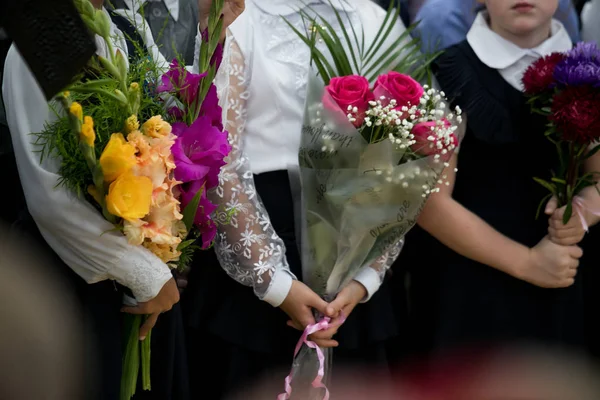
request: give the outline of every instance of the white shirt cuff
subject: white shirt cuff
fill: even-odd
[[[130,253],[125,253],[125,256],[118,262],[116,267],[109,271],[109,276],[121,284],[129,288],[138,302],[146,302],[156,297],[166,282],[174,277],[169,267],[148,250],[139,247]]]
[[[270,304],[274,307],[279,307],[284,300],[287,296],[291,288],[294,279],[288,271],[284,269],[277,269],[274,275],[270,286],[262,300],[263,300]]]
[[[372,268],[368,266],[363,266],[358,272],[353,279],[358,282],[364,286],[367,292],[366,297],[360,302],[365,304],[377,291],[381,285],[381,279],[377,271]]]

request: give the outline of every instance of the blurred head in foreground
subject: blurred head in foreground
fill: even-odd
[[[334,363],[335,384],[329,386],[332,400],[572,400],[600,400],[600,371],[581,359],[572,355],[529,347],[514,347],[477,352],[462,353],[442,359],[431,364],[425,370],[416,366],[405,368],[404,372],[391,377],[370,369],[343,372],[335,369]],[[257,383],[257,388],[239,394],[234,400],[261,400],[274,398],[273,393],[283,392],[284,381]],[[292,393],[292,400],[314,400],[313,398],[295,397]]]
[[[84,398],[79,387],[82,382],[82,347],[81,326],[77,323],[73,309],[75,301],[68,296],[54,275],[49,272],[50,268],[44,268],[44,259],[36,257],[36,250],[31,243],[18,241],[10,235],[6,226],[0,225],[0,400],[67,400]]]

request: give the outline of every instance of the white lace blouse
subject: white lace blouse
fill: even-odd
[[[257,195],[254,184],[253,174],[286,169],[297,164],[310,59],[309,49],[286,23],[284,17],[303,33],[307,28],[297,10],[302,9],[311,13],[315,12],[327,19],[341,37],[341,30],[332,8],[327,0],[247,0],[245,13],[231,26],[229,42],[229,86],[226,94],[221,83],[221,95],[227,98],[227,128],[233,148],[228,164],[221,173],[219,186],[212,200],[237,211],[232,220],[227,222],[227,213],[218,214],[219,226],[215,247],[221,265],[232,278],[245,285],[253,287],[257,296],[276,307],[286,298],[294,278],[286,260],[284,244],[272,227],[267,213]],[[364,29],[366,47],[373,40],[385,17],[385,11],[370,0],[354,0],[348,3],[337,0],[332,0],[334,8],[338,10],[347,24],[352,24],[359,34]],[[373,265],[363,267],[355,278],[366,287],[369,298],[379,287],[387,270],[398,256],[402,243],[398,244]],[[406,30],[399,20],[390,36],[390,40],[395,40]]]

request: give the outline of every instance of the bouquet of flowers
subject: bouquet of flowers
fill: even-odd
[[[302,200],[302,217],[298,223],[302,228],[301,250],[304,282],[328,302],[350,281],[363,266],[384,263],[400,250],[403,238],[414,225],[429,195],[438,191],[437,186],[444,181],[443,171],[458,144],[457,124],[461,122],[460,109],[448,112],[444,94],[413,79],[425,76],[431,58],[419,54],[417,41],[404,42],[411,28],[385,48],[381,48],[397,20],[397,9],[390,8],[374,43],[367,50],[352,27],[352,34],[343,29],[344,40],[340,39],[326,20],[318,17],[310,19],[307,25],[315,27],[307,35],[297,32],[311,48],[313,62],[319,74],[309,78],[303,128],[299,153],[299,159]],[[321,381],[328,371],[330,354],[319,349],[315,343],[305,340],[306,332],[302,339],[306,345],[297,350],[291,374],[286,383],[286,391],[279,399],[290,398],[292,378],[317,377],[311,385],[316,388],[324,387]],[[331,57],[327,58],[316,43],[324,43]],[[317,389],[313,398],[323,398]],[[336,13],[342,26],[342,17]],[[311,348],[316,349],[317,358]]]
[[[206,198],[206,191],[217,186],[219,173],[231,148],[222,123],[222,112],[213,82],[222,57],[219,40],[222,24],[220,16],[224,0],[213,1],[208,27],[203,33],[198,62],[200,74],[189,73],[177,60],[173,61],[168,71],[162,75],[159,66],[139,49],[137,60],[128,66],[122,53],[112,49],[108,17],[103,11],[95,9],[88,0],[77,0],[75,4],[91,32],[103,38],[109,50],[110,57],[94,56],[82,74],[57,99],[66,112],[57,111],[58,119],[36,136],[42,157],[52,156],[60,160],[60,183],[90,201],[115,228],[123,233],[131,244],[144,246],[172,268],[186,268],[197,249],[210,247],[216,232],[216,226],[210,217],[216,207]],[[144,390],[150,390],[150,334],[140,343],[139,332],[143,317],[127,314],[127,333],[121,388],[121,400],[129,399],[135,394],[140,368]]]
[[[550,191],[549,195],[541,201],[540,208],[550,197],[555,196],[559,207],[566,206],[563,221],[565,225],[575,213],[579,215],[585,228],[586,224],[583,215],[583,200],[577,196],[585,187],[595,186],[598,172],[583,173],[582,167],[585,161],[599,150],[600,125],[600,50],[594,43],[580,43],[567,53],[553,53],[536,61],[525,73],[522,81],[533,112],[546,116],[549,122],[546,136],[556,147],[559,157],[560,164],[557,170],[553,171],[551,181],[533,178]]]

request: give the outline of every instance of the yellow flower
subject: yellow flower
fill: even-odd
[[[126,133],[130,133],[138,130],[140,126],[136,115],[132,115],[126,120],[125,125],[125,129]]]
[[[102,154],[100,157],[100,165],[106,182],[111,182],[113,181],[126,172],[130,171],[132,167],[136,164],[136,158],[135,156],[136,150],[134,146],[127,142],[121,133],[114,133],[111,137]]]
[[[77,102],[73,102],[70,107],[69,112],[74,116],[81,122],[83,121],[83,112],[81,104]]]
[[[83,120],[84,121],[82,127],[81,126],[80,140],[85,142],[88,146],[93,147],[95,140],[95,135],[93,119],[89,116],[85,116]],[[72,104],[77,104],[76,102]]]
[[[63,94],[64,97],[70,97],[70,92],[68,91],[64,91]]]
[[[169,135],[171,132],[171,127],[169,123],[163,120],[161,116],[154,116],[144,123],[142,127],[143,133],[148,136],[155,138],[163,137]]]
[[[126,220],[134,220],[144,218],[150,211],[150,206],[152,198],[152,183],[149,178],[136,176],[130,172],[121,175],[110,185],[108,194],[106,197],[106,205],[109,212],[114,215],[122,218]]]

